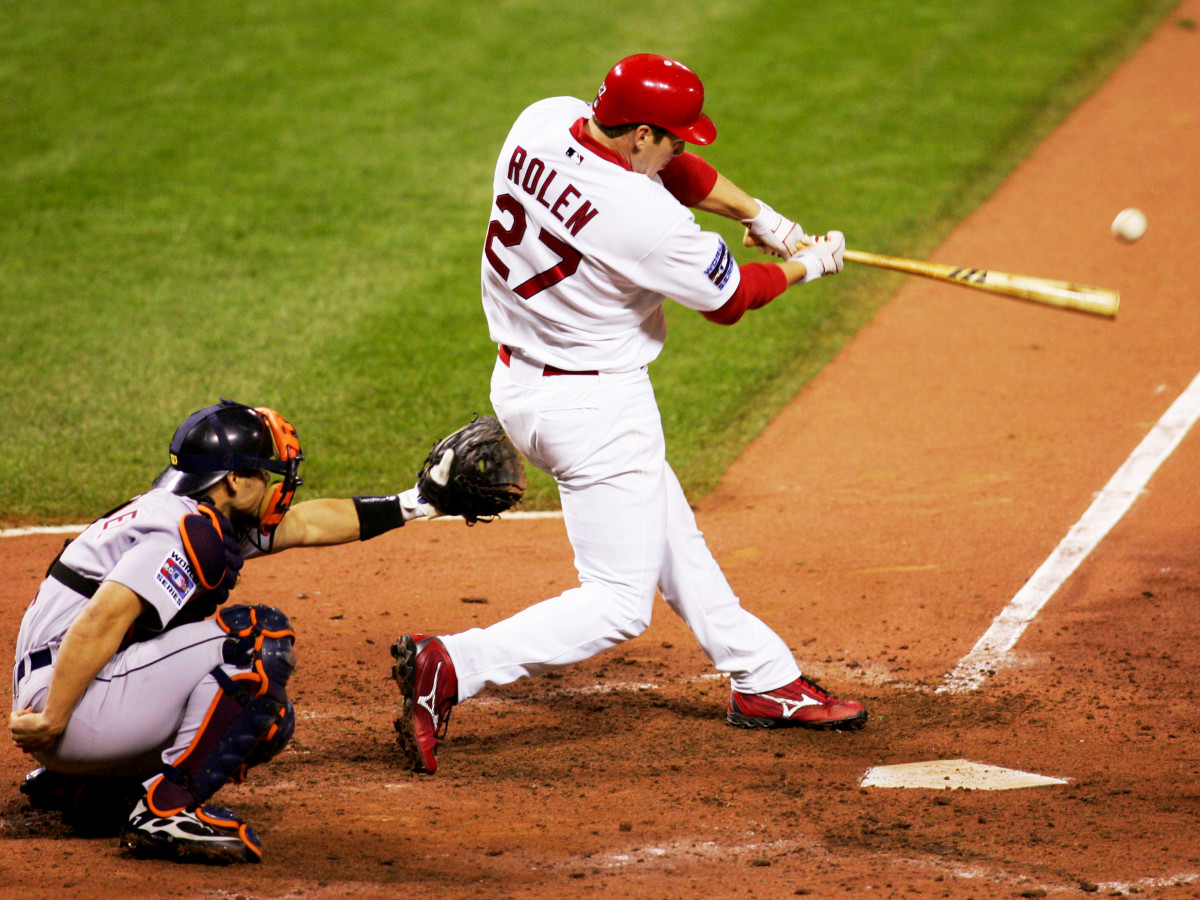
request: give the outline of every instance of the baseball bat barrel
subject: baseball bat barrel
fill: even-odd
[[[894,257],[848,249],[844,253],[844,260],[856,263],[954,283],[980,290],[1060,308],[1111,318],[1116,317],[1120,299],[1118,292],[1110,289],[1055,280]]]

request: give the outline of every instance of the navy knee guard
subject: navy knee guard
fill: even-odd
[[[220,667],[211,672],[221,686],[195,739],[174,765],[165,766],[161,777],[149,789],[146,802],[156,814],[165,815],[202,803],[228,782],[242,782],[247,769],[272,758],[284,749],[294,730],[294,711],[286,693],[286,684],[295,666],[294,633],[285,614],[267,606],[237,606],[219,611],[216,620],[229,635],[224,648],[224,661],[246,671],[230,675]]]
[[[224,648],[225,662],[243,668],[250,668],[263,682],[260,694],[277,694],[281,700],[286,700],[285,686],[295,666],[294,642],[295,634],[286,615],[273,607],[261,606],[235,606],[219,611],[216,620],[229,635]]]

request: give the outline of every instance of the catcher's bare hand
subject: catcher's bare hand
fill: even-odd
[[[54,722],[45,712],[35,712],[30,708],[10,713],[10,732],[14,745],[26,754],[51,748],[58,740],[65,729],[65,723]]]

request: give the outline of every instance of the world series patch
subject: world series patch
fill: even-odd
[[[187,559],[176,550],[172,550],[162,563],[155,579],[178,607],[182,608],[196,589],[196,582],[193,576]]]
[[[728,281],[733,270],[734,261],[726,245],[723,240],[719,242],[718,251],[704,272],[709,280],[720,289],[724,288]]]

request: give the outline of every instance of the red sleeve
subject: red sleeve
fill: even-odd
[[[741,278],[738,288],[726,303],[716,310],[701,313],[707,319],[720,325],[731,325],[737,322],[746,311],[761,308],[787,289],[787,280],[782,269],[778,265],[770,263],[748,263],[740,267]]]
[[[658,174],[664,186],[681,204],[690,208],[706,198],[712,191],[718,176],[717,170],[701,157],[688,151],[673,159]]]

